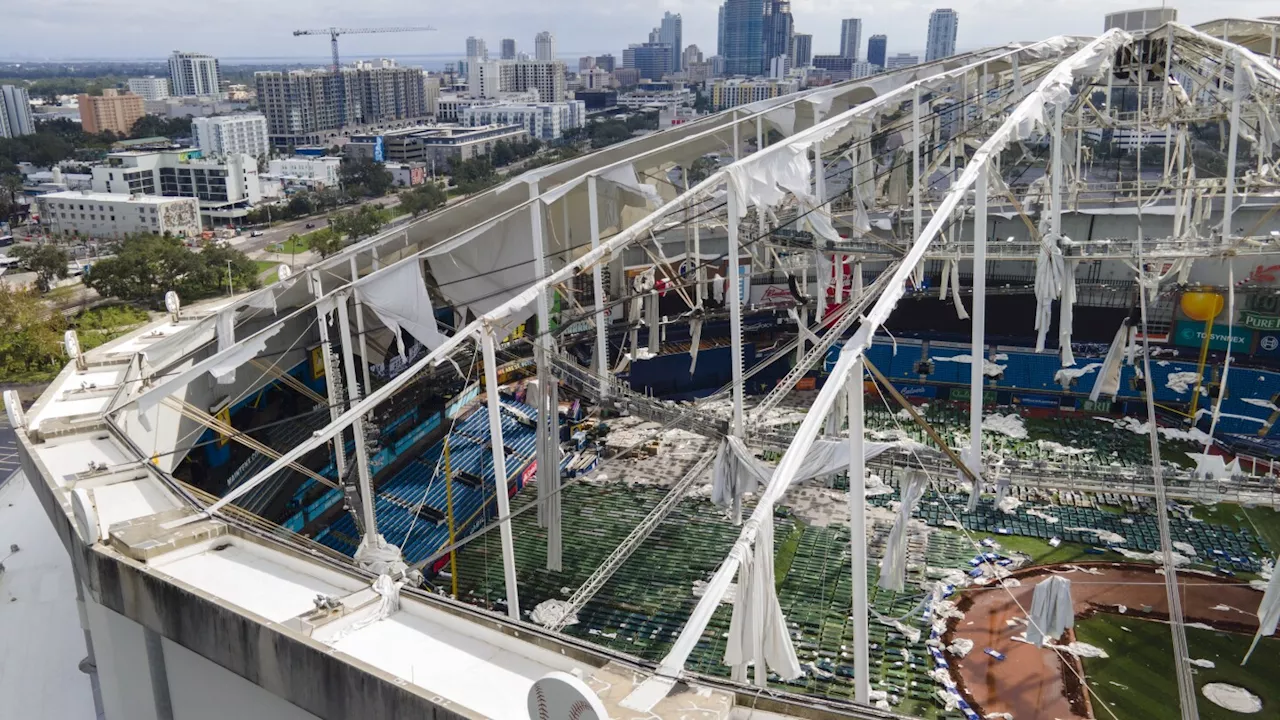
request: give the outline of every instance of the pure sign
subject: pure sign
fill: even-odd
[[[1249,296],[1245,307],[1241,314],[1241,324],[1246,328],[1264,331],[1280,330],[1280,296],[1273,293],[1257,293]]]

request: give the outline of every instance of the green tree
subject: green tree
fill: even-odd
[[[228,269],[232,285],[239,292],[259,287],[257,265],[241,252],[221,243],[212,243],[197,253],[186,247],[180,239],[150,234],[129,237],[119,244],[114,256],[97,261],[84,282],[103,295],[147,305],[154,308],[161,308],[164,292],[175,290],[186,303],[224,294],[228,289]]]
[[[465,194],[477,192],[486,188],[497,182],[497,177],[493,166],[488,157],[478,157],[454,163],[452,170],[452,178],[459,191]]]
[[[15,290],[0,282],[0,326],[5,329],[0,334],[0,381],[14,381],[31,380],[33,374],[54,374],[65,361],[60,343],[67,325],[61,313],[54,312],[42,301],[37,293],[29,290]]]
[[[693,106],[695,113],[702,114],[710,112],[711,108],[710,100],[699,89],[696,93]]]
[[[147,114],[138,119],[130,129],[129,137],[133,139],[155,137],[189,137],[192,133],[191,122],[190,118],[165,118],[160,116]]]
[[[380,163],[368,158],[343,158],[339,169],[341,182],[353,194],[357,194],[356,189],[360,189],[360,194],[374,197],[382,197],[392,186],[394,181],[390,172]]]
[[[341,235],[331,227],[312,232],[307,238],[310,249],[319,253],[325,259],[341,250],[345,244]]]
[[[508,165],[516,159],[516,155],[510,144],[505,141],[498,141],[492,147],[489,154],[492,164],[496,167],[502,167]]]
[[[400,194],[400,206],[403,211],[410,213],[414,218],[425,212],[430,212],[444,205],[447,200],[447,194],[435,182],[429,182],[410,191]]]
[[[713,172],[718,168],[718,162],[710,157],[704,156],[695,160],[688,169],[688,181],[691,186],[704,180]]]
[[[340,236],[345,236],[352,240],[373,235],[385,224],[384,212],[372,205],[365,205],[356,210],[336,213],[330,217],[329,222],[330,228]]]
[[[65,250],[53,243],[42,243],[33,245],[23,245],[14,249],[14,255],[22,260],[23,264],[31,271],[37,273],[37,285],[41,293],[49,291],[56,280],[68,277],[68,264],[71,259],[69,254]]]

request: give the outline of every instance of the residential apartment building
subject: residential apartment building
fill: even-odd
[[[233,154],[217,159],[204,158],[199,150],[164,150],[160,151],[128,151],[108,154],[105,164],[92,168],[94,192],[197,198],[203,218],[211,225],[220,224],[243,217],[262,198],[257,158],[249,155]]]
[[[128,135],[134,125],[145,113],[145,102],[142,97],[129,93],[121,93],[114,89],[105,89],[100,97],[82,94],[77,97],[84,133],[95,134],[110,131],[119,135]]]
[[[167,234],[182,238],[197,238],[202,230],[199,202],[193,198],[176,198],[82,191],[63,191],[42,195],[36,198],[41,224],[50,235],[62,237],[101,238],[118,238],[141,233]]]
[[[159,101],[170,97],[169,78],[165,77],[148,76],[141,78],[130,78],[127,83],[129,92],[139,96],[148,101]]]
[[[937,9],[932,12],[929,19],[926,49],[926,63],[946,58],[955,54],[958,25],[958,15],[953,9]]]
[[[35,126],[28,93],[26,89],[12,85],[0,86],[0,137],[7,138],[35,134]]]
[[[270,153],[266,116],[259,113],[252,113],[204,118],[197,118],[192,121],[192,133],[198,148],[207,156],[224,156],[234,154],[250,155],[256,158],[266,158]]]
[[[309,70],[285,72],[272,71],[255,73],[255,81],[259,108],[266,117],[271,145],[276,148],[320,144],[338,136],[340,128],[424,119],[429,116],[423,70],[398,67],[387,60],[379,66],[368,63],[342,68],[339,76],[330,71]]]
[[[504,126],[518,125],[524,128],[530,137],[548,142],[560,139],[566,130],[583,127],[586,120],[585,101],[571,100],[562,102],[522,105],[502,104],[470,107],[461,113],[461,124],[471,127],[499,125]]]
[[[711,97],[711,104],[717,111],[777,97],[799,91],[799,82],[793,79],[783,80],[747,80],[739,78],[734,78],[713,83]]]
[[[220,70],[218,60],[205,54],[174,51],[169,60],[169,91],[174,96],[211,96],[220,94]]]
[[[473,97],[490,99],[503,97],[507,94],[536,91],[540,102],[560,102],[566,95],[565,64],[560,61],[547,62],[533,61],[498,61],[476,62],[469,79],[469,92]]]
[[[292,156],[292,157],[273,159],[269,162],[268,176],[279,181],[283,187],[305,187],[309,189],[320,189],[339,186],[340,180],[339,170],[342,159],[335,157],[324,157]]]

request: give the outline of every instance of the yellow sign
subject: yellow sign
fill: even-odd
[[[217,413],[216,418],[223,424],[229,427],[231,426],[230,406],[228,405]],[[218,447],[222,447],[226,445],[230,439],[228,435],[219,432]]]
[[[318,379],[326,376],[326,364],[323,349],[323,345],[312,348],[310,357],[311,361],[311,374],[313,379]]]

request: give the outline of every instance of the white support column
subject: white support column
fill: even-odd
[[[852,599],[852,613],[854,644],[855,702],[864,705],[870,704],[869,638],[866,525],[865,521],[866,505],[864,443],[864,425],[863,360],[859,358],[851,371],[847,385],[847,403],[850,447],[849,498],[851,545]]]
[[[756,119],[756,142],[757,152],[764,149],[763,115],[758,115]]]
[[[814,212],[826,212],[821,206],[826,200],[825,170],[822,158],[822,145],[820,140],[813,143],[814,162],[814,193],[819,206]],[[826,289],[832,280],[832,275],[823,272],[822,262],[816,268],[818,275],[817,320],[825,317],[827,300]],[[828,259],[835,257],[822,254]],[[836,296],[839,292],[837,283]]]
[[[988,179],[989,167],[984,164],[980,169],[975,185],[973,237],[974,244],[972,278],[972,324],[970,398],[970,445],[967,461],[975,477],[981,478],[983,395],[985,380],[985,303]],[[971,511],[976,508],[981,492],[980,483],[975,483],[970,496],[969,507]]]
[[[352,297],[355,304],[355,311],[357,330],[359,337],[359,344],[361,356],[361,366],[364,392],[370,392],[372,388],[370,373],[370,367],[365,322],[363,314],[363,303],[359,301],[357,293]],[[354,255],[350,260],[351,281],[354,283],[358,278],[358,271],[356,258]]]
[[[742,160],[740,130],[738,116],[738,111],[736,108],[732,110],[732,123],[731,123],[733,135],[733,156],[735,161]]]
[[[487,324],[480,332],[485,376],[485,384],[495,482],[494,488],[497,501],[508,615],[513,620],[520,621],[519,595],[514,560],[513,533],[511,528],[505,453],[499,400],[494,332]]]
[[[924,180],[921,176],[921,109],[920,105],[921,97],[920,88],[916,87],[913,92],[912,115],[912,168],[913,186],[912,190],[913,204],[913,223],[912,238],[918,237],[923,228],[922,191]]]
[[[1241,68],[1243,59],[1237,50],[1234,56],[1236,71],[1233,87],[1230,120],[1226,183],[1224,199],[1222,239],[1225,244],[1235,231],[1232,225],[1233,219],[1235,186],[1237,171],[1237,157],[1241,108],[1244,86]]]
[[[1061,235],[1061,223],[1064,164],[1063,151],[1063,107],[1065,103],[1060,103],[1055,106],[1053,112],[1052,131],[1051,218],[1051,231],[1056,235]]]
[[[374,494],[371,480],[364,424],[364,416],[357,416],[353,422],[355,459],[362,505],[361,512],[363,517],[365,537],[377,536],[377,525]],[[356,381],[356,373],[347,302],[349,297],[344,293],[339,296],[337,306],[342,344],[342,351],[347,383],[346,384],[349,401],[353,406],[361,397]]]
[[[317,305],[318,324],[326,378],[326,395],[330,405],[329,410],[331,421],[336,421],[343,412],[338,401],[334,381],[339,370],[332,365],[332,349],[329,334],[327,317],[321,307]],[[344,478],[346,474],[346,460],[343,436],[341,432],[331,439],[335,458],[335,466],[339,478]],[[318,300],[324,296],[319,272],[314,271],[308,274],[314,296]]]
[[[610,373],[607,340],[608,323],[605,315],[603,282],[601,263],[596,263],[592,269],[593,290],[595,299],[596,353],[596,371],[600,378],[600,393],[602,398],[607,395],[608,387],[607,378]],[[599,248],[600,240],[597,177],[589,174],[587,181],[588,195],[588,206],[591,246],[593,250]]]
[[[739,218],[737,193],[731,188],[727,194],[728,284],[725,293],[725,300],[729,305],[732,363],[732,388],[733,410],[730,434],[740,438],[745,436],[742,326],[739,269]],[[741,501],[735,496],[733,507],[733,521],[735,525],[741,523]]]

